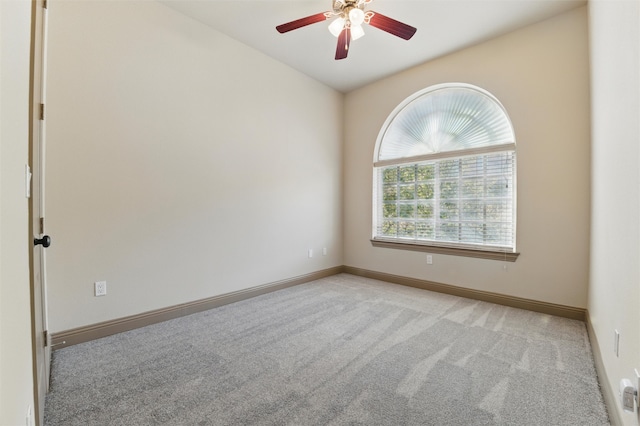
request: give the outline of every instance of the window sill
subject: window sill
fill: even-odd
[[[468,257],[511,262],[515,262],[520,253],[497,251],[479,250],[459,248],[447,247],[431,245],[400,242],[396,242],[373,239],[370,241],[374,247],[397,249],[404,250],[425,252],[439,254]]]

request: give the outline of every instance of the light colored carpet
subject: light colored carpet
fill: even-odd
[[[56,351],[53,357],[51,391],[46,400],[45,425],[428,425],[609,425],[597,379],[585,326],[582,322],[341,274],[230,305]]]

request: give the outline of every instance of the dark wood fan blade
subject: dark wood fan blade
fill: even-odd
[[[370,19],[368,23],[372,26],[399,37],[408,40],[414,35],[417,30],[416,28],[393,19],[373,11],[368,11],[375,13]]]
[[[344,59],[348,56],[348,51],[351,39],[351,33],[350,28],[344,28],[338,37],[338,41],[337,45],[335,59],[337,60]]]
[[[276,28],[279,33],[283,33],[297,29],[305,26],[324,21],[327,19],[327,13],[323,12],[293,21],[277,26]]]

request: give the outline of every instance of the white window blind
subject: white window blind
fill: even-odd
[[[501,104],[493,97],[480,89],[465,85],[457,85],[453,87],[446,86],[420,92],[407,100],[394,111],[381,131],[374,161],[374,240],[470,249],[515,252],[516,195],[516,157],[514,136],[510,122]]]
[[[379,146],[379,152],[375,161],[404,158],[436,153],[455,151],[513,143],[515,141],[511,124],[505,111],[497,100],[485,92],[471,86],[445,86],[420,92],[404,102],[392,114],[383,128],[383,141]]]

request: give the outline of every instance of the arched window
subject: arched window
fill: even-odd
[[[499,101],[489,93],[475,86],[457,83],[433,86],[418,92],[403,101],[388,117],[379,134],[374,155],[374,180],[373,245],[515,261],[516,201],[516,149],[514,132],[506,111]]]

